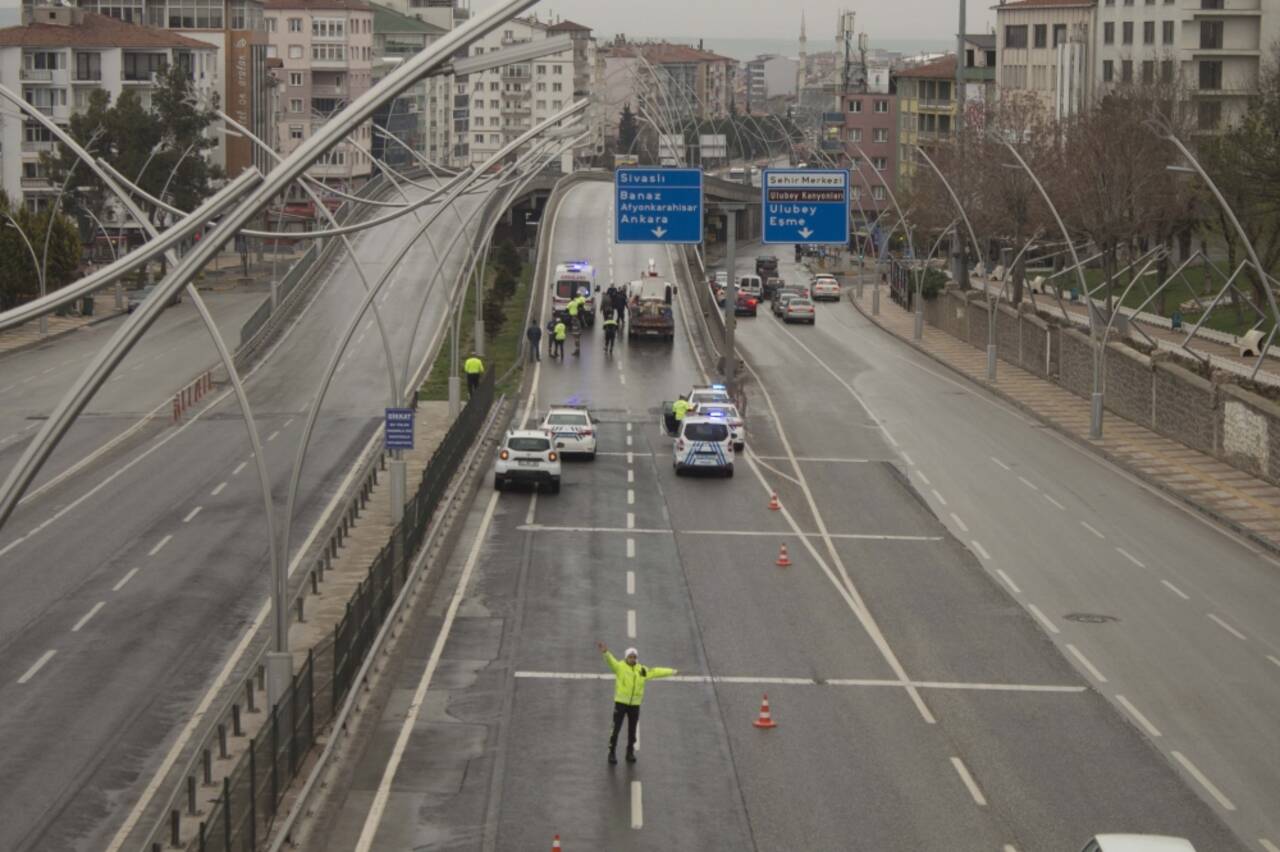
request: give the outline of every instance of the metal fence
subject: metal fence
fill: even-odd
[[[252,852],[265,842],[286,790],[302,768],[317,732],[324,729],[353,687],[355,677],[409,574],[410,568],[447,490],[493,405],[495,382],[489,371],[443,439],[424,469],[418,488],[405,507],[405,513],[348,602],[343,618],[334,628],[333,637],[311,652],[234,771],[228,776],[207,820],[201,823],[195,848],[203,852]]]

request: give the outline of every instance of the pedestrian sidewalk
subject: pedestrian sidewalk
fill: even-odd
[[[1089,447],[1145,481],[1273,551],[1280,552],[1280,488],[1111,413],[1106,411],[1102,440],[1089,439],[1090,402],[1053,383],[1001,360],[995,384],[986,381],[986,352],[926,323],[921,343],[911,341],[915,316],[889,300],[886,291],[881,293],[880,316],[871,316],[872,282],[866,278],[861,300],[853,286],[848,286],[848,298],[862,314],[885,330],[1020,408],[1076,442]]]
[[[70,315],[66,316],[48,315],[48,334],[41,335],[38,319],[0,332],[0,357],[9,354],[36,347],[50,340],[121,315],[125,311],[115,308],[114,295],[103,295],[94,299],[93,316]]]

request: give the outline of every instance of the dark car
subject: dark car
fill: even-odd
[[[762,298],[765,300],[772,300],[779,289],[787,286],[783,278],[772,277],[765,280],[762,292]]]
[[[770,256],[757,256],[755,260],[755,274],[763,280],[777,276],[778,270],[778,260],[776,256],[768,255]]]
[[[735,308],[735,315],[740,316],[757,316],[758,308],[758,302],[757,298],[739,290],[737,294],[737,300]]]

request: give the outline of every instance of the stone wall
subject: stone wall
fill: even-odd
[[[1220,394],[1218,435],[1220,441],[1219,452],[1223,460],[1236,467],[1273,482],[1280,482],[1280,406],[1233,385],[1223,383],[1219,386]]]
[[[1059,372],[1058,383],[1068,390],[1086,399],[1091,397],[1093,390],[1093,366],[1092,343],[1088,336],[1074,329],[1066,329],[1059,333]]]
[[[988,341],[988,329],[989,323],[988,308],[984,299],[980,298],[971,298],[967,305],[968,329],[968,343],[985,351]]]
[[[1104,404],[1107,409],[1131,421],[1148,428],[1153,428],[1153,375],[1151,358],[1138,351],[1119,343],[1109,343],[1106,348],[1104,371]]]
[[[1021,363],[1020,354],[1020,341],[1021,333],[1018,313],[1009,305],[1000,302],[996,310],[996,341],[998,357],[1007,362],[1017,365]]]
[[[1153,426],[1154,430],[1193,449],[1210,454],[1217,453],[1217,413],[1215,384],[1166,359],[1157,359],[1154,364],[1153,377]]]
[[[1050,377],[1046,365],[1046,352],[1051,340],[1050,327],[1045,321],[1025,311],[1020,317],[1021,329],[1021,338],[1019,356],[1019,365],[1036,375],[1045,378]]]

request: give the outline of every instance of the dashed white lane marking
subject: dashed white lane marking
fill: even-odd
[[[1236,807],[1196,766],[1179,751],[1171,751],[1172,755],[1195,780],[1202,785],[1219,804],[1223,808],[1228,811],[1235,811]]]
[[[289,418],[282,424],[281,429],[285,429],[289,427],[289,426],[294,420],[294,418]]]
[[[71,632],[79,632],[100,609],[105,606],[105,601],[100,601],[93,606],[88,613],[81,617],[71,629]]]
[[[1102,533],[1085,521],[1080,521],[1081,525],[1087,530],[1098,538],[1103,540],[1105,537],[1103,533]]]
[[[1008,574],[1002,569],[998,568],[994,570],[1015,594],[1022,594],[1021,590]]]
[[[983,807],[987,806],[987,800],[966,767],[962,760],[958,757],[951,757],[951,762],[957,773],[968,790],[976,805]]]
[[[1044,498],[1053,505],[1060,510],[1064,510],[1067,508],[1065,506],[1049,494],[1043,494]]]
[[[627,529],[631,530],[635,529],[635,516],[633,512],[628,512],[626,516],[626,521]]]
[[[247,462],[241,462],[234,468],[232,472],[232,476],[238,475],[238,473],[242,471],[247,464]]]
[[[1050,633],[1057,634],[1060,632],[1058,627],[1035,605],[1028,603],[1027,607],[1031,612],[1044,626]]]
[[[172,533],[164,537],[155,545],[151,549],[148,553],[148,556],[154,556],[172,540]]]
[[[533,524],[518,526],[519,531],[602,534],[609,533],[619,533],[657,535],[683,535],[784,538],[796,537],[795,533],[788,531],[734,530],[678,530],[657,528],[615,527],[585,527]],[[836,540],[858,540],[914,542],[933,542],[942,540],[943,536],[930,536],[879,534],[827,533],[827,537]],[[821,538],[824,534],[816,532],[806,532],[801,534],[805,538]]]
[[[47,662],[57,653],[56,649],[52,649],[45,652],[17,681],[20,684],[25,684],[40,671]]]
[[[635,493],[634,489],[627,489],[627,501],[628,505],[634,505],[635,501]]]
[[[1280,847],[1278,847],[1266,838],[1259,838],[1258,841],[1259,845],[1267,852],[1280,852]]]
[[[1243,641],[1247,641],[1247,637],[1241,632],[1213,613],[1209,613],[1208,618],[1216,623],[1225,630],[1237,638]]]
[[[637,830],[642,829],[643,823],[642,785],[640,781],[636,780],[631,782],[630,790],[631,796],[631,828]]]
[[[628,559],[634,558],[636,550],[635,543],[635,539],[628,537],[626,541],[626,554]]]
[[[620,374],[618,378],[619,378],[619,383],[623,385],[627,384],[626,383],[626,378],[625,374]]]
[[[995,457],[990,457],[993,462],[1002,468],[1007,471],[1012,469],[1005,463],[999,459]]]
[[[1166,580],[1161,580],[1161,583],[1172,592],[1185,600],[1190,600],[1190,596],[1173,584]]]
[[[1125,696],[1117,694],[1116,697],[1117,702],[1134,718],[1150,737],[1154,738],[1158,738],[1162,736],[1161,732],[1152,724],[1150,720],[1135,707]]]
[[[626,426],[626,430],[627,432],[631,432],[633,427],[633,425],[630,421],[625,424]]]
[[[1029,480],[1022,476],[1018,476],[1019,481],[1020,481],[1026,486],[1035,491],[1039,491],[1039,488],[1033,483]]]
[[[945,499],[939,492],[937,489],[931,489],[932,493],[937,500],[944,506],[948,505]]]
[[[901,456],[905,463],[909,466],[914,466],[914,463],[910,456],[905,452],[901,452]]]
[[[831,463],[850,464],[860,464],[892,462],[892,459],[862,458],[828,457],[814,457],[796,456],[795,460],[799,462],[831,464]],[[789,456],[766,455],[755,455],[756,460],[787,462],[791,460]]]
[[[970,528],[953,512],[949,514],[955,524],[960,528],[962,532],[968,533]]]
[[[1280,659],[1273,655],[1267,655],[1267,659],[1272,663],[1278,667],[1280,667]]]
[[[930,486],[931,483],[927,476],[921,471],[917,469],[915,472],[917,475],[926,486]]]
[[[121,578],[112,588],[112,592],[117,592],[137,573],[138,568],[134,567]]]
[[[627,475],[627,480],[629,484],[634,483],[634,470],[628,468]]]
[[[976,540],[972,540],[971,543],[972,547],[978,552],[982,559],[990,561],[991,557],[984,547]]]
[[[53,367],[50,367],[42,371],[41,370],[41,375],[46,375],[52,372],[57,369],[57,365]]]
[[[183,523],[188,523],[201,512],[203,506],[195,506],[183,519]]]
[[[269,442],[273,441],[280,433],[280,430],[275,430],[267,437],[266,441]]]
[[[537,491],[535,490],[531,497],[529,505],[526,513],[525,524],[531,526],[534,522],[537,500]]]
[[[635,572],[629,569],[626,573],[626,587],[628,595],[635,595]]]
[[[1116,547],[1116,551],[1138,567],[1145,568],[1145,564],[1143,563],[1131,554],[1122,548]]]
[[[1090,674],[1094,679],[1101,683],[1106,683],[1107,679],[1075,645],[1069,643],[1065,645],[1068,650]]]
[[[626,442],[627,446],[631,446],[632,444],[632,438],[629,434],[627,437],[626,435]],[[630,457],[628,460],[629,464],[630,462]]]
[[[227,486],[227,482],[224,481],[215,487],[211,492],[211,496],[216,496],[222,492],[225,488]]]
[[[629,609],[626,616],[627,626],[627,635],[629,639],[636,639],[636,615],[635,610]]]
[[[627,464],[630,465],[634,464],[634,457],[633,452],[629,451],[626,454]]]

